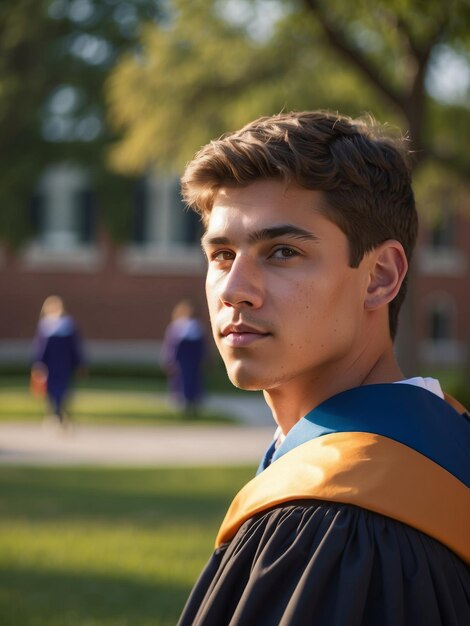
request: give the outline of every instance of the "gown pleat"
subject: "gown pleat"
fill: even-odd
[[[245,522],[231,541],[216,549],[194,588],[178,624],[182,626],[470,626],[470,572],[468,566],[450,550],[436,540],[405,524],[355,506],[314,500],[302,500],[265,511]]]

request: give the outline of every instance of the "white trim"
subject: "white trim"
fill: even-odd
[[[418,250],[417,259],[419,273],[423,275],[444,276],[461,276],[465,275],[468,269],[468,260],[466,255],[463,251],[453,248],[439,248],[429,246],[425,246]]]
[[[162,342],[157,340],[87,340],[84,345],[85,358],[91,363],[104,363],[109,364],[114,363],[160,365],[161,361],[161,356]]]
[[[135,274],[151,274],[194,275],[203,276],[205,272],[205,263],[201,248],[198,246],[189,246],[181,244],[169,244],[157,245],[138,246],[129,246],[121,250],[118,256],[118,264],[120,269],[126,273]]]
[[[60,249],[50,248],[38,242],[33,242],[25,246],[19,256],[19,263],[22,270],[42,272],[47,271],[74,272],[78,271],[89,272],[97,272],[101,270],[104,264],[105,256],[105,251],[95,244],[75,244],[66,249]]]
[[[86,361],[93,364],[103,363],[108,364],[135,364],[160,365],[162,341],[152,340],[84,340],[84,353]],[[0,363],[30,364],[33,357],[33,340],[17,340],[1,339],[0,344]]]
[[[170,240],[170,217],[165,184],[165,179],[152,175],[146,179],[146,183],[148,195],[145,216],[146,221],[145,225],[146,239],[154,245],[160,245]]]
[[[465,358],[465,346],[461,343],[454,339],[447,340],[433,341],[428,339],[423,341],[422,341],[419,348],[421,360],[427,364],[450,365],[463,365]]]
[[[31,363],[33,356],[33,343],[32,338],[30,341],[26,340],[22,340],[0,339],[0,363]]]

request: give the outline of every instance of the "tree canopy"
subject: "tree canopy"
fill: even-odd
[[[24,237],[31,222],[25,208],[46,165],[67,161],[88,167],[109,229],[126,236],[131,192],[130,177],[142,174],[152,167],[180,169],[202,143],[228,130],[237,128],[254,117],[290,109],[329,108],[353,115],[366,111],[409,132],[415,146],[417,163],[433,158],[432,182],[439,176],[439,163],[456,176],[469,173],[470,157],[466,148],[470,135],[470,0],[248,0],[3,0],[0,4],[0,186],[2,193],[0,216],[0,237],[12,242]]]
[[[329,108],[353,115],[366,111],[371,112],[381,121],[388,121],[409,134],[418,164],[431,158],[460,175],[470,170],[470,159],[465,145],[470,138],[470,5],[468,0],[360,0],[234,0],[227,2],[216,0],[173,0],[171,20],[163,25],[153,24],[143,28],[138,54],[130,52],[123,56],[111,74],[107,87],[110,119],[121,136],[110,153],[111,164],[119,171],[136,173],[154,165],[178,168],[206,141],[261,114],[271,114],[287,109]]]
[[[136,44],[139,24],[144,20],[148,23],[163,18],[159,3],[154,0],[136,0],[129,2],[110,0],[3,0],[0,4],[0,187],[2,194],[0,217],[0,235],[11,242],[23,238],[30,223],[25,209],[40,175],[48,164],[70,161],[86,166],[92,173],[95,185],[111,197],[121,183],[115,175],[110,183],[103,156],[104,148],[113,136],[106,122],[103,87],[104,79],[122,52]]]

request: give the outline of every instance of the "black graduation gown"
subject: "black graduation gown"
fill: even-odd
[[[470,571],[467,563],[468,545],[465,535],[470,514],[470,501],[462,502],[467,488],[461,478],[468,473],[468,466],[462,468],[462,437],[468,437],[468,425],[456,420],[458,433],[454,441],[442,441],[445,435],[436,431],[437,462],[431,449],[425,457],[414,440],[401,441],[399,433],[393,441],[387,437],[357,433],[339,433],[337,428],[303,446],[297,444],[243,489],[232,504],[219,537],[219,544],[192,591],[178,624],[184,626],[465,626],[470,624]],[[282,483],[291,465],[297,466],[290,485],[311,480],[310,469],[301,464],[312,456],[321,456],[323,448],[331,458],[331,451],[339,452],[344,469],[328,466],[307,498],[292,497],[300,491],[284,485],[271,487],[274,482]],[[431,410],[448,419],[464,419],[439,399],[434,400],[428,392],[404,390],[402,400],[428,403],[429,431],[433,430]],[[360,447],[364,471],[359,479],[370,484],[362,494],[349,496],[344,487],[358,480],[355,467],[349,464],[347,447],[351,438]],[[405,463],[407,468],[397,480],[400,484],[397,498],[389,479],[390,471],[398,473]],[[447,447],[446,455],[458,478],[441,466],[447,462],[438,447]],[[415,528],[407,514],[417,500]],[[430,468],[429,484],[421,484],[424,469]],[[356,399],[347,396],[348,411]],[[374,496],[374,479],[379,488]],[[321,498],[327,492],[333,500]],[[322,416],[315,422],[327,423]],[[405,424],[410,414],[403,415]],[[387,473],[380,474],[385,464]],[[364,441],[372,444],[364,449]]]

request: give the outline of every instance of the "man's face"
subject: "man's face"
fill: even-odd
[[[224,361],[231,381],[240,388],[269,390],[291,382],[309,385],[326,374],[339,375],[344,368],[352,367],[363,339],[364,313],[364,299],[367,288],[368,270],[363,261],[358,268],[348,267],[349,252],[347,239],[343,232],[319,211],[322,193],[295,186],[286,187],[282,182],[264,179],[243,188],[222,188],[216,197],[203,240],[203,246],[208,259],[206,289],[214,338]]]

